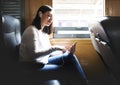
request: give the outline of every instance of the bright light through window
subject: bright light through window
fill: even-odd
[[[103,14],[104,11],[103,11],[104,0],[53,0],[53,7],[55,12],[54,17],[54,27],[59,27],[55,29],[57,29],[57,32],[57,33],[60,33],[65,34],[65,30],[64,28],[68,29],[67,30],[66,33],[67,36],[70,33],[71,35],[71,32],[67,32],[67,31],[73,31],[73,29],[74,28],[76,28],[77,26],[78,29],[82,27],[82,30],[77,30],[80,31],[84,31],[82,32],[86,31],[86,27],[88,27],[88,19],[89,21],[92,17],[96,17],[103,16],[104,12]],[[75,34],[85,34],[81,32],[80,32],[76,32]],[[61,29],[64,29],[64,33],[62,32],[58,32],[59,31],[61,31]],[[89,33],[87,32],[85,33],[87,34]],[[83,28],[84,26],[85,30]],[[71,28],[72,28],[72,30],[70,29]],[[76,31],[75,29],[74,31]],[[64,36],[63,34],[62,36]],[[73,38],[73,35],[72,36]]]

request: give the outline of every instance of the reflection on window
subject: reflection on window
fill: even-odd
[[[91,37],[89,35],[88,24],[88,20],[89,20],[93,17],[103,16],[103,4],[104,6],[103,0],[53,0],[53,7],[55,12],[54,15],[54,23],[53,21],[54,29],[54,38],[87,38]]]

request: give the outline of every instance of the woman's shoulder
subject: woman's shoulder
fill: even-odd
[[[38,30],[35,26],[32,25],[28,26],[25,30],[25,32],[34,32]]]
[[[37,28],[35,26],[31,25],[26,28],[28,30],[37,30]]]
[[[37,28],[35,26],[31,25],[27,27],[24,32],[23,35],[27,35],[35,33],[37,30]]]

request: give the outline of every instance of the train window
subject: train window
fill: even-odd
[[[53,37],[56,38],[89,38],[90,36],[90,34],[88,28],[88,20],[89,20],[93,17],[103,16],[104,12],[104,0],[53,0],[53,8],[55,12],[54,15],[54,20],[53,24],[54,28],[54,32]]]

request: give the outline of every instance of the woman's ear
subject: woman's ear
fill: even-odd
[[[39,12],[39,16],[41,19],[42,15],[42,12],[40,10]]]

